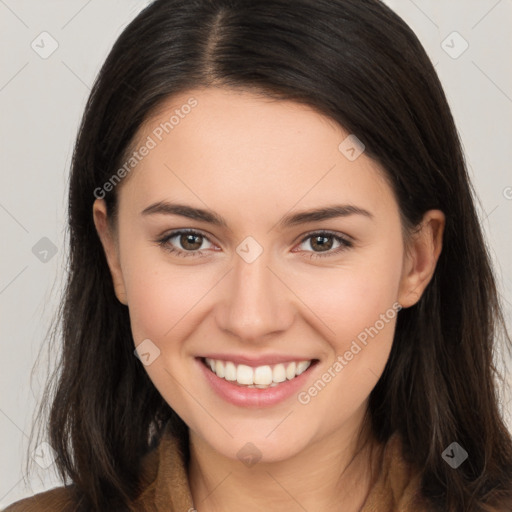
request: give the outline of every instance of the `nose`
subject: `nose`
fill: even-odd
[[[277,335],[287,330],[293,322],[295,311],[293,296],[295,297],[284,277],[280,276],[278,271],[273,269],[266,252],[265,250],[255,261],[249,263],[237,255],[232,269],[226,277],[225,296],[224,300],[220,302],[216,315],[217,322],[220,329],[238,338],[242,341],[254,343],[268,341],[269,337]]]

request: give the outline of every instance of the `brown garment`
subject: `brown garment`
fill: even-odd
[[[166,430],[158,447],[148,454],[143,461],[142,481],[144,490],[137,500],[133,511],[147,512],[193,512],[194,508],[184,460],[179,448],[179,443]],[[419,487],[419,472],[412,473],[411,469],[402,457],[400,438],[395,433],[390,439],[382,453],[381,469],[377,478],[368,495],[364,505],[360,512],[426,512],[427,508],[422,502]],[[4,512],[74,512],[68,489],[64,487],[58,487],[21,500],[8,507]]]

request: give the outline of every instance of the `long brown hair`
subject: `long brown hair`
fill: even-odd
[[[170,421],[176,435],[186,444],[187,427],[160,395],[135,356],[127,308],[116,300],[104,253],[93,223],[92,208],[96,191],[116,173],[143,122],[170,96],[201,86],[225,86],[257,90],[273,98],[293,100],[308,105],[329,116],[364,142],[367,155],[383,166],[397,198],[404,226],[415,227],[428,209],[441,209],[447,217],[442,250],[433,278],[417,304],[399,312],[392,351],[383,374],[370,395],[368,415],[375,436],[385,443],[394,431],[400,432],[408,458],[422,470],[422,492],[436,511],[476,511],[501,510],[512,501],[512,440],[500,413],[496,370],[493,359],[499,334],[510,347],[488,253],[474,205],[475,200],[454,121],[438,77],[420,42],[403,20],[378,0],[156,0],[141,12],[120,35],[99,73],[87,104],[74,151],[69,190],[69,270],[54,342],[63,344],[55,373],[48,382],[38,417],[47,417],[48,439],[58,456],[56,465],[63,480],[72,483],[78,510],[109,510],[128,505],[137,496],[140,460],[158,441],[166,421]],[[449,466],[441,454],[452,442],[457,442],[470,456],[456,470]],[[110,216],[115,215],[116,188],[105,196]]]

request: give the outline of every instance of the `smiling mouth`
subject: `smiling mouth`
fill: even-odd
[[[243,387],[265,389],[278,386],[281,383],[292,380],[308,370],[318,362],[318,359],[295,361],[291,361],[287,363],[283,363],[253,367],[242,364],[236,364],[231,361],[226,361],[202,357],[201,360],[206,367],[218,377],[239,386]]]

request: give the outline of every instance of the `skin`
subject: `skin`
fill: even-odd
[[[404,242],[397,203],[379,165],[364,154],[350,162],[337,148],[349,134],[333,121],[306,106],[287,101],[272,101],[250,92],[214,88],[194,90],[169,99],[156,116],[140,128],[138,140],[143,143],[151,131],[193,96],[199,103],[138,165],[118,187],[119,215],[115,226],[108,223],[104,200],[94,202],[93,217],[106,254],[118,299],[128,306],[135,345],[149,338],[161,353],[145,370],[163,397],[190,427],[191,462],[188,471],[195,507],[202,512],[220,511],[301,510],[360,510],[374,477],[369,470],[371,440],[354,458],[369,396],[384,368],[392,345],[396,316],[305,406],[294,396],[272,407],[249,409],[227,403],[213,391],[198,368],[196,357],[213,352],[259,355],[274,353],[299,355],[320,360],[309,376],[306,389],[332,366],[337,356],[346,352],[357,335],[376,322],[396,301],[405,308],[417,303],[433,274],[441,249],[445,217],[440,210],[427,211],[417,232]],[[357,214],[282,228],[276,224],[286,214],[337,204],[351,204],[370,211],[372,218]],[[227,229],[177,215],[140,213],[158,201],[173,201],[212,210],[226,219]],[[203,236],[191,247],[177,235],[166,245],[197,256],[180,257],[155,242],[175,229],[198,229]],[[337,253],[340,243],[328,236],[329,251],[324,252],[309,235],[326,229],[352,239],[353,246]],[[249,235],[264,249],[256,260],[248,264],[235,249]],[[255,445],[263,458],[251,468],[242,464],[236,454],[248,441]]]

